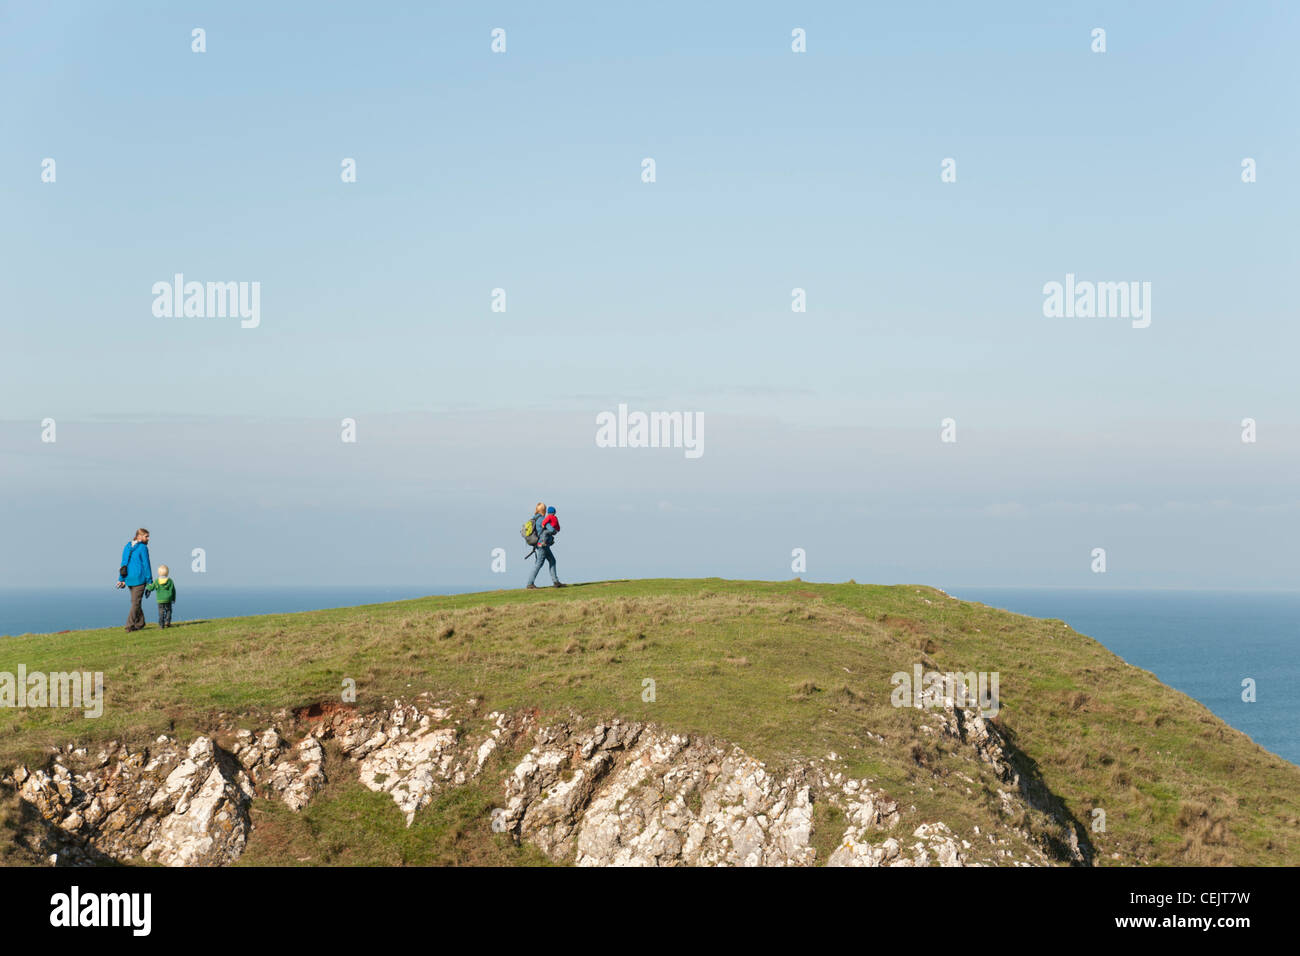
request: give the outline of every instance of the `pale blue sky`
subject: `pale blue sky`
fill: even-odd
[[[1300,523],[1296,276],[1300,8],[1290,4],[901,4],[564,5],[99,4],[0,4],[0,467],[5,525],[24,545],[0,556],[5,583],[98,583],[134,526],[151,527],[156,562],[206,546],[212,583],[519,584],[517,525],[540,496],[562,509],[561,570],[573,580],[654,574],[790,577],[790,549],[808,549],[808,578],[975,584],[1295,586]],[[706,454],[594,448],[595,414],[618,405],[703,412]],[[193,279],[262,283],[261,328],[243,331],[234,319],[155,319],[150,286],[178,271]],[[1042,317],[1042,285],[1065,277],[1152,282],[1153,324]],[[488,572],[494,546],[508,547],[509,574]],[[1108,547],[1109,573],[1088,571],[1093,546]],[[939,444],[939,421],[957,418],[959,443]],[[1258,445],[1239,442],[1244,416],[1260,421]],[[359,420],[357,445],[338,441],[341,418]],[[490,53],[491,28],[507,29],[508,53]],[[342,158],[357,159],[358,183],[339,182]],[[42,418],[58,420],[58,443],[40,443]],[[808,53],[790,53],[791,28],[807,30]],[[794,286],[808,290],[808,313],[790,313]],[[1240,182],[1241,158],[1257,160],[1259,182]],[[492,288],[507,289],[508,313],[489,311]],[[944,157],[957,159],[958,183],[939,182]],[[192,27],[207,29],[207,53],[190,52]],[[1107,29],[1107,53],[1090,52],[1092,27]],[[40,182],[42,158],[57,160],[57,183]],[[657,183],[639,181],[645,156],[657,160]]]

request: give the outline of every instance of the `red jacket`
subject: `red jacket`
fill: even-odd
[[[539,542],[539,547],[549,547],[554,543],[555,535],[561,529],[558,520],[555,515],[551,514],[543,516],[538,526]]]

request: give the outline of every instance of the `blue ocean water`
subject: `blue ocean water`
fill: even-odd
[[[265,588],[193,587],[180,580],[173,615],[173,623],[224,617],[293,612],[396,601],[435,594],[453,594],[486,588],[452,588],[364,586]],[[128,592],[108,586],[99,589],[19,590],[0,590],[0,636],[122,626],[129,610]],[[157,623],[157,605],[151,596],[142,603],[148,623]]]
[[[1293,697],[1300,685],[1300,592],[1053,589],[1049,588],[946,588],[952,596],[1035,617],[1059,618],[1132,664],[1154,673],[1161,681],[1198,700],[1228,724],[1244,732],[1265,749],[1300,765],[1300,721]],[[1250,677],[1256,683],[1256,702],[1242,701],[1242,679]]]

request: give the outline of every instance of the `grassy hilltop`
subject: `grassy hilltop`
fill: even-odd
[[[1000,672],[1000,728],[1074,817],[1087,825],[1094,807],[1105,808],[1107,832],[1091,834],[1099,864],[1300,864],[1300,769],[1261,748],[1200,705],[1056,620],[1033,619],[961,601],[927,587],[663,579],[605,582],[554,590],[485,592],[334,610],[205,621],[125,635],[120,628],[0,640],[0,671],[104,671],[106,702],[100,720],[61,710],[0,710],[0,771],[20,762],[43,764],[51,747],[115,740],[143,742],[164,732],[187,738],[213,729],[222,715],[257,716],[339,698],[345,677],[356,681],[358,708],[427,691],[450,698],[480,699],[479,709],[650,720],[673,730],[732,742],[772,765],[836,752],[847,773],[871,777],[896,799],[954,825],[975,826],[996,810],[995,793],[935,784],[971,766],[960,742],[921,732],[924,712],[890,706],[890,675],[919,663],[927,670]],[[537,854],[492,839],[486,815],[496,796],[485,782],[435,801],[408,831],[389,798],[333,773],[324,800],[297,815],[278,807],[262,810],[244,862],[539,862]],[[11,793],[0,795],[0,845],[21,819]],[[642,702],[644,678],[656,681],[656,701]]]

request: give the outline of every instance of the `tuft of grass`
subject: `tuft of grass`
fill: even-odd
[[[810,842],[815,851],[815,863],[819,866],[824,866],[832,853],[836,850],[847,826],[847,817],[841,810],[825,801],[816,801],[813,806],[813,822]]]
[[[813,680],[806,680],[795,686],[793,696],[796,699],[808,699],[821,690]]]

